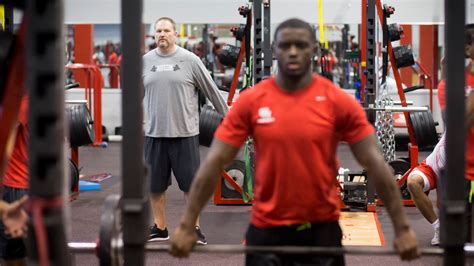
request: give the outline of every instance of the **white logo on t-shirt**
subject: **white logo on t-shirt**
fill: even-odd
[[[269,107],[260,107],[258,111],[259,118],[257,119],[257,123],[262,124],[269,123],[273,123],[275,120],[274,116],[273,118],[272,116],[272,112]]]
[[[325,101],[326,99],[326,97],[324,96],[316,96],[315,99],[317,102]]]

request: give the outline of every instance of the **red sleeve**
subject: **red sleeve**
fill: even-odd
[[[251,133],[251,94],[252,94],[251,90],[247,90],[239,96],[238,100],[234,103],[225,117],[223,121],[216,131],[214,137],[234,147],[239,148],[244,143],[246,139]]]
[[[338,89],[338,94],[336,104],[337,123],[337,127],[342,137],[342,140],[347,142],[350,145],[358,142],[375,132],[374,127],[369,122],[367,118],[364,110],[358,102],[344,91]]]
[[[18,122],[23,125],[26,125],[28,121],[28,103],[29,105],[28,97],[26,96],[24,96],[21,101],[20,107],[18,115]]]
[[[438,100],[440,107],[441,110],[445,109],[446,105],[445,96],[445,89],[446,85],[444,80],[441,80],[438,85],[438,95],[437,93]]]

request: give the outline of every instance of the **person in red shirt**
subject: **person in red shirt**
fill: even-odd
[[[472,209],[472,199],[474,195],[474,89],[474,24],[466,25],[465,39],[466,37],[465,52],[466,59],[471,60],[465,70],[465,83],[466,107],[465,120],[466,128],[466,132],[465,175],[466,179],[470,181],[469,204],[468,210]],[[441,80],[438,86],[438,98],[443,119],[443,121],[446,121],[445,113],[446,101],[446,84],[444,80]],[[468,236],[471,242],[474,238],[474,232],[471,232],[471,212],[468,211],[468,216],[467,227],[469,232]],[[444,60],[443,58],[441,66],[443,67]]]
[[[336,154],[339,141],[346,141],[358,161],[375,181],[377,192],[384,202],[392,220],[395,232],[394,245],[402,259],[414,259],[420,255],[417,241],[402,207],[400,194],[389,167],[385,162],[376,141],[373,127],[368,121],[362,108],[353,98],[321,76],[312,76],[311,60],[315,52],[316,37],[310,25],[300,19],[290,19],[277,26],[274,37],[274,54],[279,62],[277,75],[261,82],[254,87],[242,93],[216,132],[215,138],[207,157],[199,169],[193,182],[185,213],[171,239],[171,254],[178,257],[187,257],[196,241],[194,224],[200,212],[212,194],[221,172],[236,155],[248,136],[254,138],[256,157],[255,191],[250,225],[246,234],[246,244],[250,246],[341,246],[342,233],[338,222],[340,211],[335,183],[338,169]],[[302,264],[309,265],[344,265],[344,256],[293,255],[270,254],[284,265]],[[246,265],[266,265],[269,254],[253,253],[246,255]]]
[[[11,203],[19,200],[24,201],[23,197],[27,195],[29,186],[28,155],[28,140],[29,136],[28,131],[27,117],[28,109],[28,97],[24,96],[21,102],[18,118],[18,122],[13,149],[4,174],[3,177],[3,200],[7,203]],[[26,249],[22,239],[14,238],[5,234],[5,225],[10,225],[5,221],[0,224],[0,257],[5,260],[6,265],[27,265],[24,259],[26,256]],[[22,217],[27,217],[25,213]]]
[[[468,24],[466,32],[466,45],[465,49],[466,53],[466,58],[470,60],[470,62],[465,70],[465,83],[466,105],[466,127],[467,131],[466,148],[466,178],[469,180],[474,180],[474,136],[473,117],[474,115],[473,110],[474,92],[473,94],[474,84],[474,24]],[[446,93],[446,84],[444,80],[441,80],[438,86],[438,99],[444,122],[445,121]]]

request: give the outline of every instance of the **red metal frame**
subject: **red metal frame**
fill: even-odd
[[[110,88],[119,88],[120,86],[120,80],[119,76],[120,72],[120,64],[99,64],[98,67],[101,68],[109,68],[110,70],[109,76],[110,75],[109,83]]]
[[[418,165],[418,148],[414,134],[413,127],[409,118],[409,113],[404,111],[404,115],[410,140],[409,147],[410,169],[402,177],[397,183],[400,186],[405,182],[411,170]],[[407,106],[405,95],[403,91],[400,74],[396,67],[395,60],[393,57],[393,48],[390,41],[388,44],[388,53],[393,73],[397,86],[398,93],[403,107]],[[376,6],[378,14],[379,19],[381,24],[383,23],[383,10],[382,5],[380,0],[376,0]],[[367,207],[367,211],[375,211],[377,205],[383,204],[381,200],[377,198],[376,204],[368,205]],[[410,206],[414,205],[413,200],[402,200],[402,204],[405,206]]]
[[[85,99],[87,100],[87,105],[93,116],[94,124],[95,138],[93,144],[95,146],[101,146],[102,142],[102,93],[103,79],[102,74],[98,66],[90,64],[70,64],[65,67],[75,73],[73,74],[80,73],[86,76],[84,86]],[[80,163],[79,158],[79,151],[77,147],[71,147],[71,158],[79,168]],[[76,184],[73,189],[70,199],[71,201],[77,199],[79,195],[79,184]]]
[[[229,92],[227,102],[228,106],[230,106],[233,104],[233,100],[237,86],[241,68],[242,67],[243,59],[245,55],[245,51],[246,47],[245,42],[245,36],[244,36],[241,43],[242,43],[239,53],[238,59],[236,65],[234,72],[233,78]]]
[[[245,44],[245,37],[242,38],[242,44],[240,49],[238,58],[234,72],[233,78],[229,92],[227,102],[228,106],[231,106],[233,104],[233,100],[238,83],[238,79],[242,65],[246,47]],[[241,199],[236,199],[222,198],[222,178],[219,177],[214,194],[214,204],[219,205],[250,205],[251,202],[246,203]],[[242,189],[239,184],[237,184],[224,170],[221,175],[225,180],[231,184],[239,194],[243,193]]]
[[[86,76],[84,88],[85,97],[89,110],[91,110],[94,121],[95,138],[93,144],[95,146],[101,146],[102,142],[102,93],[103,79],[102,74],[98,66],[90,64],[70,64],[65,67],[75,73],[80,73]],[[71,147],[71,158],[79,168],[80,163],[79,158],[79,149],[76,147]],[[70,201],[77,199],[79,195],[79,183],[74,186],[70,197]]]
[[[103,78],[100,70],[97,65],[85,64],[70,64],[65,67],[75,73],[85,73],[87,76],[84,93],[85,93],[85,97],[89,110],[91,110],[93,116],[94,122],[95,137],[93,145],[96,146],[100,146],[102,142],[102,90]]]
[[[93,44],[94,26],[91,24],[79,24],[74,26],[74,62],[84,64],[93,64],[93,53],[94,49]],[[75,77],[76,81],[80,83],[82,87],[86,83],[88,78],[83,72],[79,72]]]

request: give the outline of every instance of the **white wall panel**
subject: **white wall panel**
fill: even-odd
[[[239,0],[144,0],[144,22],[149,23],[159,16],[169,16],[175,18],[178,23],[241,23],[245,20],[238,14],[237,9],[240,5],[244,5],[247,1]],[[65,19],[66,23],[78,24],[83,23],[120,23],[120,0],[65,0]],[[383,2],[395,6],[397,14],[389,21],[407,24],[425,24],[442,23],[444,16],[444,0],[388,0]],[[278,23],[289,17],[299,17],[313,23],[318,23],[317,0],[271,0],[272,8],[272,23]],[[361,17],[361,0],[323,0],[324,23],[360,23]],[[468,17],[471,22],[474,15],[471,8],[473,1],[468,0]]]

